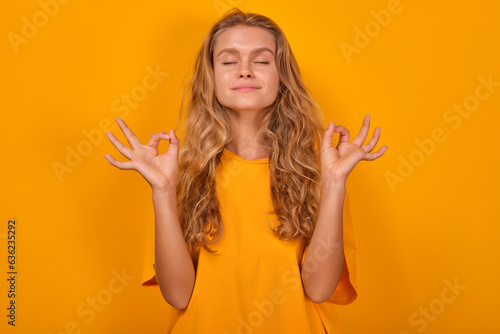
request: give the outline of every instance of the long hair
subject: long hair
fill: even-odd
[[[319,149],[325,129],[322,112],[305,87],[295,58],[283,32],[275,22],[265,16],[253,13],[245,13],[234,7],[229,11],[212,27],[197,54],[192,76],[182,92],[181,115],[187,100],[185,115],[185,134],[181,143],[177,184],[177,203],[179,220],[188,249],[196,265],[200,247],[204,247],[208,252],[215,252],[207,245],[216,243],[222,237],[223,227],[215,185],[216,168],[224,148],[231,139],[228,110],[219,103],[215,95],[213,60],[214,46],[220,35],[228,28],[240,25],[264,28],[273,35],[276,43],[276,63],[279,73],[280,83],[277,98],[264,112],[258,140],[269,152],[270,185],[273,207],[279,222],[274,228],[268,226],[280,240],[304,239],[306,246],[310,241],[318,215],[320,194],[320,162]]]

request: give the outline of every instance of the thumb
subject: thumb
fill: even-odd
[[[172,152],[173,153],[178,154],[179,150],[179,144],[180,142],[176,135],[174,130],[170,130],[168,133],[170,138],[169,143],[168,151]]]
[[[321,151],[323,152],[327,151],[331,146],[332,148],[333,132],[334,134],[335,125],[333,121],[332,120],[329,125],[325,132],[324,132],[322,141],[321,146]]]

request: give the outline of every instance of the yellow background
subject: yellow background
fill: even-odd
[[[164,333],[166,304],[159,291],[140,287],[147,230],[154,221],[150,187],[135,171],[119,171],[104,159],[105,152],[124,160],[98,128],[111,119],[116,137],[125,140],[113,119],[122,116],[143,143],[152,133],[176,128],[181,89],[195,55],[211,25],[232,5],[272,17],[282,28],[290,41],[308,87],[330,119],[349,128],[353,140],[366,113],[372,114],[371,132],[377,125],[383,129],[379,146],[389,145],[385,156],[374,162],[361,161],[348,180],[357,248],[359,298],[354,304],[337,307],[347,333],[498,333],[499,268],[498,161],[497,127],[500,102],[500,86],[478,88],[484,99],[473,100],[481,78],[500,82],[499,2],[493,1],[409,1],[298,1],[223,0],[217,1],[69,1],[51,9],[53,15],[42,14],[44,1],[5,1],[0,12],[1,58],[1,228],[1,333]],[[13,218],[17,223],[17,319],[15,329],[7,325],[7,221]],[[66,164],[68,150],[78,149],[86,154],[58,179],[52,164]],[[150,67],[166,73],[155,89],[145,90],[141,87]],[[454,104],[480,102],[467,117],[449,114]],[[121,97],[146,92],[147,96],[125,114]],[[380,26],[375,18],[381,10],[392,10],[390,23]],[[340,46],[359,47],[347,58]],[[369,43],[355,36],[369,28]],[[454,293],[446,287],[455,281],[463,288]],[[25,25],[37,19],[38,31],[29,31]],[[89,146],[85,132],[94,133],[94,143]],[[114,276],[124,271],[128,277],[119,282]],[[23,30],[29,37],[18,44],[10,42],[23,37]],[[428,143],[427,154],[416,142]],[[90,306],[94,298],[98,311]]]

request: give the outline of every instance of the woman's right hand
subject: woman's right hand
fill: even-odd
[[[108,154],[104,155],[110,164],[122,170],[137,170],[151,186],[153,191],[175,191],[178,166],[179,144],[179,140],[176,136],[174,130],[170,130],[168,134],[164,132],[154,133],[151,137],[147,145],[143,145],[121,118],[115,118],[118,124],[132,148],[126,146],[116,138],[112,132],[106,132],[108,138],[121,154],[131,161],[118,161]],[[169,140],[169,146],[167,152],[163,154],[159,154],[157,150],[160,140]]]

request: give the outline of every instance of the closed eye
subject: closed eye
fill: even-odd
[[[223,65],[233,64],[236,62],[224,62]],[[255,63],[265,64],[269,64],[269,62],[257,62]]]

